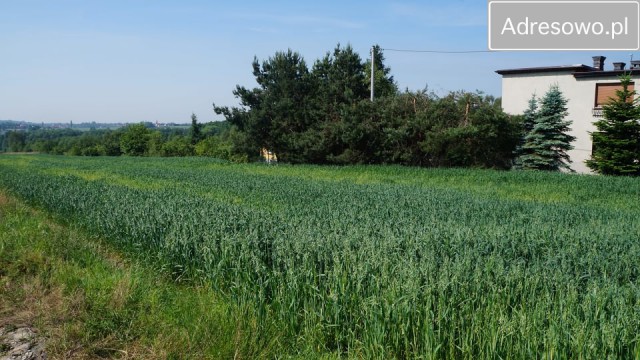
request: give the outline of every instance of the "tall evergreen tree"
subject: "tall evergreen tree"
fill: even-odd
[[[525,135],[529,133],[533,130],[538,112],[538,100],[533,93],[529,101],[527,110],[525,110],[524,115],[523,124],[523,128]]]
[[[616,97],[609,103],[603,106],[603,119],[594,123],[598,131],[592,133],[593,150],[591,159],[586,161],[587,166],[597,173],[611,175],[627,175],[640,176],[640,109],[636,99],[634,99],[635,91],[628,90],[632,80],[628,74],[621,77],[622,90],[616,91]]]
[[[314,128],[316,122],[313,116],[313,101],[316,90],[305,61],[299,53],[289,50],[285,52],[278,52],[272,57],[260,63],[256,57],[253,62],[253,74],[259,87],[252,90],[237,85],[234,95],[241,100],[242,108],[213,107],[216,113],[223,114],[230,123],[246,134],[247,140],[256,150],[264,147],[276,153],[280,161],[293,163],[312,162],[308,158],[314,156],[308,152],[317,143]]]
[[[202,138],[202,125],[198,123],[196,114],[192,112],[191,118],[190,139],[191,146],[192,145],[194,145],[198,143]]]
[[[376,44],[373,48],[374,56],[374,94],[376,98],[378,98],[396,95],[398,92],[398,88],[393,76],[390,75],[391,69],[384,64],[384,55],[380,46]],[[371,61],[370,56],[364,65],[366,87],[370,92],[371,72]]]
[[[330,106],[334,106],[338,104],[352,104],[360,100],[368,99],[369,95],[369,91],[368,87],[365,83],[365,72],[361,57],[356,53],[350,45],[343,48],[338,44],[332,53],[328,53],[321,59],[315,62],[312,72],[318,83],[319,87],[319,95],[324,103]]]
[[[553,85],[540,101],[540,108],[535,119],[532,130],[525,136],[525,142],[522,148],[524,153],[520,158],[522,169],[556,171],[564,169],[572,171],[568,164],[571,162],[566,152],[574,148],[570,143],[575,140],[575,137],[568,134],[570,121],[564,120],[567,115],[567,101],[557,85]]]
[[[515,154],[515,158],[514,169],[522,169],[522,161],[521,157],[525,154],[523,147],[525,143],[525,137],[532,131],[535,124],[535,120],[538,115],[538,100],[533,93],[528,103],[528,107],[525,111],[523,115],[522,131],[522,135],[521,139],[518,144],[514,153]]]
[[[323,161],[334,162],[336,157],[352,146],[349,142],[353,139],[346,133],[354,130],[354,126],[347,124],[349,120],[347,117],[353,118],[361,109],[358,104],[369,99],[369,90],[365,80],[365,68],[361,57],[353,49],[350,45],[342,48],[339,43],[332,52],[328,52],[324,57],[315,62],[312,73],[318,91],[313,101],[318,120],[315,125],[321,134],[318,138],[318,146],[322,148]],[[358,125],[363,122],[353,121]],[[351,156],[348,160],[339,160],[350,162]]]

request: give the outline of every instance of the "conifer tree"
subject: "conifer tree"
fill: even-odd
[[[515,155],[515,159],[514,168],[518,169],[522,169],[522,162],[521,158],[525,153],[523,148],[525,141],[525,137],[532,131],[535,124],[535,120],[537,116],[538,108],[538,100],[533,93],[528,104],[530,104],[523,114],[522,137],[518,144],[514,153]]]
[[[197,144],[201,139],[202,141],[202,128],[201,124],[198,123],[197,117],[194,112],[193,114],[192,112],[191,118],[190,139],[190,143],[193,145]]]
[[[572,171],[569,166],[570,160],[566,152],[574,147],[570,143],[576,139],[567,133],[569,130],[570,121],[564,120],[567,115],[567,101],[557,85],[553,85],[540,101],[540,107],[531,130],[525,137],[525,142],[522,148],[524,153],[520,158],[522,169],[556,171],[564,169]]]
[[[616,91],[616,97],[611,99],[611,102],[603,106],[603,119],[594,123],[598,131],[592,133],[593,149],[591,159],[586,161],[587,166],[597,173],[611,175],[627,175],[640,176],[640,109],[634,97],[636,91],[628,90],[632,80],[628,74],[621,77],[622,90]]]
[[[524,115],[523,127],[524,129],[525,135],[531,132],[533,129],[538,112],[538,100],[533,93],[529,101],[529,107],[525,110]]]
[[[385,59],[382,48],[378,45],[373,46],[374,56],[374,83],[375,97],[378,98],[389,96],[395,96],[398,92],[398,88],[393,76],[391,74],[391,69],[385,65]],[[371,60],[369,57],[364,64],[365,85],[368,90],[370,90],[371,76]]]

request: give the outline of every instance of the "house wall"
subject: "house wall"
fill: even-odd
[[[593,124],[597,119],[591,114],[595,104],[595,95],[596,83],[620,82],[618,78],[609,76],[603,77],[574,78],[572,71],[550,72],[503,75],[502,84],[502,104],[504,111],[510,114],[521,114],[528,108],[528,102],[533,94],[540,98],[547,92],[550,86],[557,84],[567,100],[568,115],[566,119],[572,122],[570,134],[577,138],[573,143],[574,149],[568,152],[572,162],[571,168],[580,173],[592,173],[584,162],[591,157],[592,141],[589,133],[597,130]]]

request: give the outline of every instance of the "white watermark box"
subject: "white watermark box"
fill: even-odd
[[[638,1],[597,1],[581,0],[570,1],[497,0],[488,2],[488,46],[490,50],[638,50],[640,46],[640,5]]]

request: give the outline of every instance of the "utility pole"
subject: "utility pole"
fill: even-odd
[[[374,48],[372,45],[371,52],[371,77],[370,82],[371,82],[370,86],[371,90],[370,99],[373,103],[374,99],[374,83],[375,67]]]

